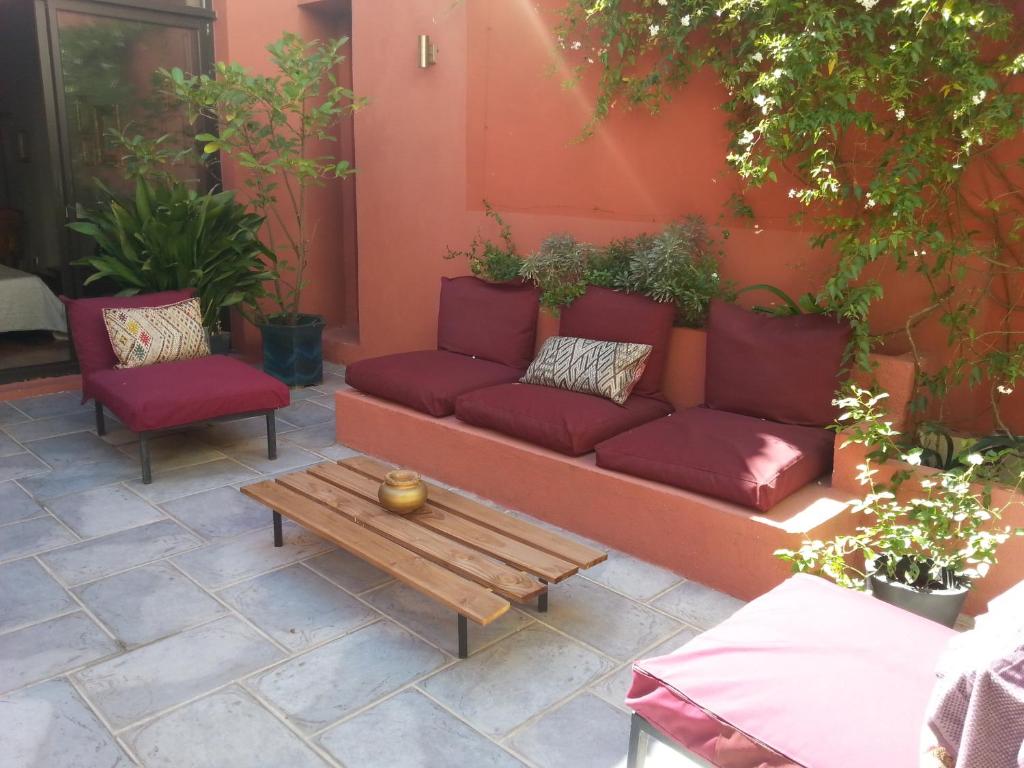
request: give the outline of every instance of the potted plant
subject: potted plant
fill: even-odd
[[[254,304],[265,293],[264,282],[271,277],[264,264],[265,249],[258,236],[264,218],[246,211],[231,192],[199,194],[183,182],[164,175],[152,183],[140,177],[136,180],[135,195],[120,198],[101,186],[107,200],[95,208],[80,211],[80,220],[69,225],[71,229],[96,241],[95,253],[74,263],[92,269],[84,284],[108,279],[122,296],[195,287],[206,327],[213,352],[227,353],[230,349],[230,335],[222,329],[221,318],[224,309]]]
[[[1003,509],[993,504],[992,485],[984,480],[984,468],[999,460],[999,453],[970,453],[954,468],[939,471],[921,467],[921,447],[903,450],[880,404],[886,396],[853,386],[847,396],[835,401],[843,410],[839,426],[848,437],[844,445],[861,444],[870,450],[857,478],[868,489],[864,498],[854,503],[853,510],[869,519],[851,535],[840,535],[829,541],[805,541],[798,550],[777,550],[776,555],[791,562],[796,572],[820,572],[845,587],[870,588],[875,597],[948,626],[954,625],[973,580],[983,577],[995,560],[998,546],[1024,531],[998,523]],[[897,457],[906,463],[893,471],[882,464]]]
[[[219,124],[219,134],[201,132],[197,136],[206,159],[220,152],[235,159],[242,170],[243,183],[250,193],[249,204],[266,217],[265,237],[269,270],[273,273],[270,309],[262,303],[252,306],[254,320],[262,332],[264,370],[293,387],[322,382],[322,316],[301,312],[301,302],[317,221],[309,219],[309,192],[329,180],[344,179],[355,172],[349,163],[329,153],[317,154],[317,148],[335,140],[340,119],[363,104],[351,91],[337,83],[335,72],[344,58],[340,52],[347,39],[307,42],[289,32],[268,48],[275,71],[271,76],[254,74],[237,64],[218,62],[215,67],[215,77],[187,75],[177,68],[157,73],[167,93],[187,106],[192,124]]]

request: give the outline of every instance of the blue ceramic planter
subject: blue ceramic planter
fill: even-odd
[[[299,315],[297,324],[289,325],[278,322],[271,322],[261,326],[264,371],[291,387],[316,385],[323,382],[322,332],[326,322],[322,317],[315,315]]]

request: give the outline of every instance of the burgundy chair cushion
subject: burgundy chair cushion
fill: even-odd
[[[436,417],[450,416],[454,412],[456,398],[464,393],[501,383],[517,381],[522,374],[521,370],[489,361],[441,350],[430,350],[396,354],[362,360],[349,365],[346,370],[346,382],[362,392],[395,402]]]
[[[712,408],[759,417],[779,422],[809,426],[826,426],[838,416],[832,401],[839,385],[844,353],[850,339],[851,327],[825,315],[801,315],[790,317],[774,317],[751,311],[720,301],[713,301],[707,331],[706,404]]]
[[[828,472],[832,463],[834,435],[822,428],[780,424],[746,416],[704,408],[691,408],[642,426],[597,445],[597,462],[599,466],[765,511],[804,486]]]
[[[590,287],[585,294],[561,310],[559,335],[598,340],[650,344],[652,348],[644,374],[632,393],[644,397],[661,397],[660,391],[668,350],[668,345],[675,314],[674,304],[659,303],[638,294],[628,294],[600,287]]]
[[[195,295],[193,288],[125,297],[121,296],[75,299],[60,297],[67,309],[70,331],[81,371],[86,381],[93,372],[114,367],[118,362],[111,346],[102,314],[103,308],[131,308],[161,306],[182,301]],[[83,391],[87,399],[92,396],[88,391]]]
[[[534,287],[522,284],[491,284],[474,277],[442,278],[438,324],[438,349],[476,357],[520,369],[526,369],[534,357],[539,304],[538,292]]]
[[[93,395],[133,432],[162,429],[220,417],[281,408],[290,404],[289,390],[283,383],[255,368],[236,359],[221,355],[212,355],[202,358],[164,363],[131,369],[108,369],[95,371],[90,378]]]
[[[672,407],[665,401],[633,395],[621,406],[601,397],[554,388],[520,383],[512,383],[481,389],[459,397],[456,402],[456,417],[470,424],[494,430],[561,453],[576,456],[591,452],[598,442],[671,412]]]

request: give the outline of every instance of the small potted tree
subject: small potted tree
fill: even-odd
[[[262,333],[264,370],[291,386],[307,386],[322,381],[322,316],[301,312],[301,302],[317,221],[310,220],[308,203],[311,190],[331,180],[344,179],[355,172],[349,163],[330,153],[316,154],[316,147],[337,139],[337,129],[342,117],[363,104],[350,90],[338,84],[335,72],[344,58],[340,52],[348,38],[308,42],[289,32],[267,48],[276,72],[269,76],[253,74],[238,64],[217,62],[214,77],[187,75],[178,68],[158,72],[166,91],[188,107],[191,122],[219,124],[219,134],[200,133],[196,136],[206,157],[221,153],[237,161],[250,196],[247,203],[268,219],[263,238],[268,247],[268,266],[273,275],[270,308],[255,306],[255,321]]]
[[[850,535],[840,535],[829,541],[806,540],[798,550],[778,550],[775,555],[791,562],[796,572],[818,572],[849,588],[870,588],[875,597],[948,626],[955,624],[973,580],[983,577],[995,560],[998,546],[1024,531],[999,523],[1003,509],[993,505],[991,484],[985,480],[985,470],[1000,458],[998,453],[965,455],[959,467],[940,471],[921,467],[921,448],[901,449],[898,437],[880,404],[886,396],[853,386],[847,396],[835,401],[843,410],[839,427],[848,438],[845,444],[860,444],[870,450],[857,478],[868,489],[865,497],[853,504],[853,512],[865,515],[869,520]],[[890,473],[885,461],[900,457],[905,464]]]

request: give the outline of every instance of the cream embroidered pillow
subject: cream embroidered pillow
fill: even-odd
[[[202,321],[198,298],[191,298],[177,303],[155,307],[125,308],[103,308],[103,318],[112,347],[118,362],[117,368],[134,368],[160,363],[204,357],[211,354]]]
[[[521,380],[524,383],[560,388],[607,398],[620,405],[624,403],[643,374],[652,348],[649,344],[612,342],[555,336],[547,340]]]

